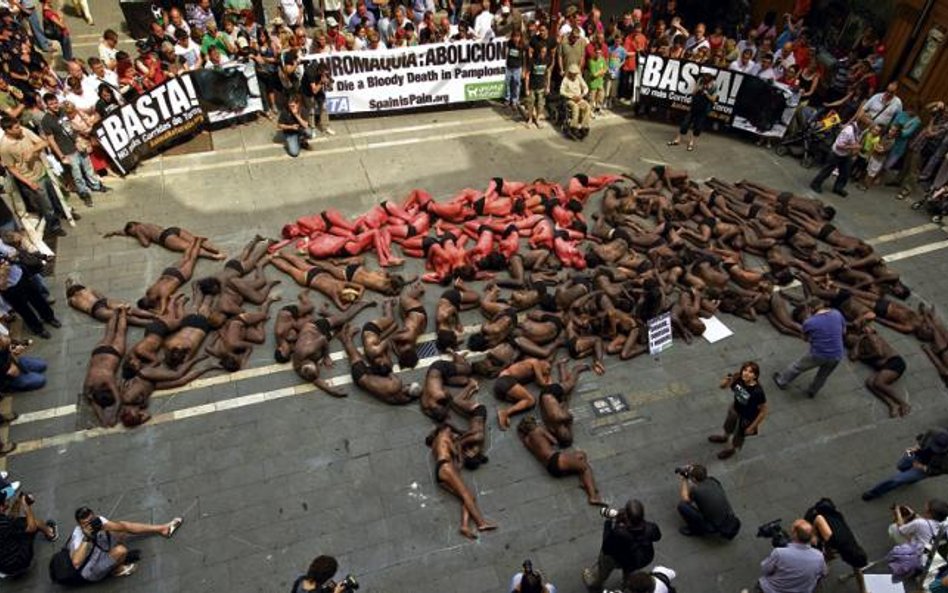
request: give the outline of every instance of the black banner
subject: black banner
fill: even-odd
[[[795,97],[787,86],[744,73],[693,62],[667,58],[657,55],[640,55],[638,59],[637,80],[637,90],[641,100],[668,108],[686,111],[690,109],[696,82],[704,73],[714,76],[717,98],[708,117],[727,125],[761,135],[780,137],[784,134],[788,108],[791,112],[796,103]]]
[[[173,78],[146,93],[139,96],[101,120],[93,130],[103,149],[109,156],[122,175],[126,174],[137,166],[140,161],[161,152],[169,146],[202,130],[205,125],[206,117],[190,75],[186,74],[180,77]]]

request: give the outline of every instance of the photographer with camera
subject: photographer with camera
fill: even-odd
[[[602,589],[604,583],[616,568],[622,569],[624,579],[632,573],[649,565],[655,557],[653,543],[661,540],[661,532],[657,524],[644,520],[644,507],[640,501],[631,498],[621,510],[605,507],[600,510],[601,515],[606,518],[603,528],[602,544],[596,566],[584,569],[582,575],[583,581],[589,589],[597,591]]]
[[[0,574],[11,576],[21,575],[28,571],[34,558],[33,544],[37,533],[42,533],[47,541],[53,542],[58,539],[58,532],[54,521],[37,522],[34,511],[35,498],[30,494],[20,493],[10,498],[6,497],[8,490],[4,489],[0,494]]]
[[[336,135],[334,131],[329,127],[329,115],[326,104],[326,92],[332,90],[333,82],[329,66],[324,62],[311,62],[305,66],[300,86],[303,99],[304,113],[313,135],[316,130],[328,136]]]
[[[556,593],[557,589],[552,583],[545,582],[542,574],[533,568],[532,561],[528,559],[524,561],[522,566],[523,570],[515,574],[512,578],[509,587],[509,593]]]
[[[677,508],[679,513],[687,524],[678,530],[685,536],[698,536],[716,533],[729,540],[733,539],[739,533],[741,522],[734,513],[721,484],[717,479],[709,476],[705,467],[698,464],[675,468],[675,472],[680,478],[680,502]]]
[[[135,571],[140,552],[136,550],[129,550],[124,544],[118,543],[113,534],[131,534],[135,535],[158,534],[170,539],[183,522],[183,518],[174,518],[171,522],[159,525],[138,523],[125,521],[111,521],[102,516],[97,515],[88,507],[80,507],[75,513],[75,519],[78,524],[74,529],[67,546],[58,554],[51,559],[50,574],[54,581],[67,584],[78,584],[102,581],[110,576],[128,576]]]
[[[708,440],[713,443],[730,443],[729,447],[719,452],[717,458],[726,459],[734,455],[742,446],[746,435],[757,435],[759,427],[767,415],[768,410],[764,391],[759,382],[760,369],[757,363],[749,361],[742,364],[738,374],[730,373],[721,381],[720,388],[730,388],[733,395],[733,402],[729,408],[723,427],[723,433],[709,436]]]
[[[786,546],[773,548],[769,556],[761,562],[761,576],[758,581],[756,590],[761,593],[813,593],[821,579],[827,575],[828,569],[822,553],[809,545],[813,535],[813,526],[805,520],[799,519],[792,524],[790,531],[791,540]]]
[[[319,555],[312,561],[306,573],[298,577],[293,583],[290,593],[306,593],[310,592],[327,593],[350,593],[359,589],[359,584],[353,575],[347,575],[343,581],[336,583],[332,579],[338,570],[338,562],[333,556]]]
[[[891,506],[894,522],[889,525],[888,532],[891,539],[897,544],[907,543],[916,548],[920,549],[930,544],[940,529],[941,524],[948,520],[948,502],[936,498],[926,501],[924,513],[920,515],[908,506],[896,504]]]
[[[926,478],[948,473],[948,431],[937,428],[916,436],[916,443],[913,447],[906,449],[896,465],[897,473],[878,483],[862,494],[862,500],[869,501],[879,497],[886,493],[899,487],[920,481]]]

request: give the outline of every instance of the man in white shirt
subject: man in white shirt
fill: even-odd
[[[873,124],[877,124],[881,126],[888,126],[892,120],[902,109],[902,102],[896,95],[898,88],[898,82],[894,81],[888,84],[884,92],[877,93],[864,102],[860,108],[858,113],[864,113],[869,116]]]
[[[480,41],[489,41],[494,37],[493,28],[493,15],[488,11],[483,9],[483,4],[478,1],[471,5],[475,15],[474,24],[474,37]]]
[[[183,30],[179,29],[175,33],[176,42],[174,48],[175,55],[182,59],[184,68],[189,71],[200,69],[203,63],[201,55],[201,49]]]
[[[895,543],[908,543],[919,549],[931,543],[932,540],[948,517],[948,503],[940,499],[929,499],[926,504],[925,514],[917,515],[910,509],[901,505],[895,505],[893,509],[894,523],[890,525],[888,531],[891,538]]]
[[[810,187],[815,193],[822,193],[822,184],[838,167],[838,174],[832,192],[842,197],[849,196],[844,188],[848,182],[853,159],[860,149],[860,144],[859,140],[863,131],[871,125],[871,121],[866,114],[857,114],[856,118],[844,126],[838,134],[834,142],[826,164],[811,182]]]
[[[779,78],[783,76],[790,67],[796,65],[795,56],[793,52],[793,42],[788,41],[774,54],[775,70]]]
[[[116,96],[120,96],[119,89],[120,87],[117,73],[107,68],[101,59],[93,57],[88,60],[88,64],[93,73],[82,77],[82,84],[84,89],[96,95],[101,84],[105,83],[113,88]]]
[[[742,40],[737,43],[737,48],[742,54],[746,49],[751,49],[751,58],[753,59],[757,53],[757,39],[758,35],[755,29],[748,32],[748,38]]]
[[[729,69],[752,75],[756,73],[758,66],[752,59],[753,53],[750,49],[744,49],[741,53],[740,57],[729,65]]]
[[[775,70],[773,66],[773,55],[768,53],[761,56],[759,68],[755,74],[758,77],[764,80],[773,81],[777,78]]]
[[[688,38],[685,45],[686,52],[696,52],[703,47],[710,49],[710,45],[709,40],[705,37],[706,29],[704,23],[698,23],[695,27],[693,35]]]
[[[106,29],[103,34],[102,39],[98,47],[99,58],[105,63],[108,68],[114,69],[117,62],[116,57],[119,50],[117,49],[118,39],[117,33],[111,29]]]

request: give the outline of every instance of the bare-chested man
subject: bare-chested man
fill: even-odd
[[[92,407],[101,426],[115,426],[120,406],[120,390],[117,381],[116,375],[126,348],[127,314],[127,307],[122,305],[108,323],[104,337],[92,351],[83,387],[83,394]]]
[[[508,408],[498,408],[497,413],[498,424],[501,430],[507,430],[510,425],[510,416],[532,409],[536,402],[535,398],[525,386],[526,383],[535,382],[542,388],[550,384],[551,378],[551,365],[548,361],[535,358],[526,358],[511,365],[501,372],[494,384],[494,394],[499,400],[513,404]]]
[[[601,506],[605,505],[598,492],[592,471],[585,453],[579,450],[567,451],[556,451],[557,440],[547,429],[537,423],[536,418],[531,415],[522,418],[517,427],[518,434],[525,447],[544,465],[550,475],[557,478],[569,475],[578,475],[590,505]]]

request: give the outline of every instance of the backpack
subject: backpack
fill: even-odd
[[[671,581],[667,575],[663,573],[657,572],[651,572],[650,575],[657,580],[662,582],[667,588],[669,593],[677,593],[676,587],[672,586]]]
[[[93,555],[92,551],[88,554],[78,569],[72,564],[68,541],[65,546],[50,558],[49,569],[49,575],[51,580],[55,583],[68,586],[79,586],[89,583],[81,576],[81,572],[91,559]],[[93,546],[107,553],[107,549],[103,550],[99,545],[96,537],[92,542]],[[107,540],[110,548],[113,540],[110,533],[106,532]]]

